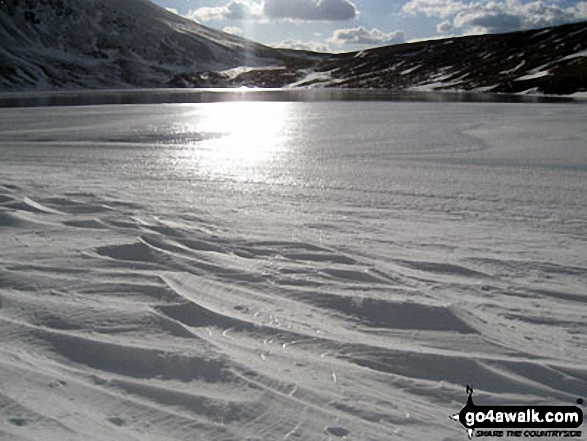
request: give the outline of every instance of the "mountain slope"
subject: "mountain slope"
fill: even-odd
[[[294,70],[286,68],[260,69],[249,71],[234,77],[208,73],[182,75],[173,80],[173,85],[212,86],[273,86],[367,88],[394,90],[451,90],[487,92],[569,94],[579,91],[587,91],[587,22],[583,22],[536,30],[532,30],[503,34],[470,36],[403,44],[338,55],[319,60],[309,69],[304,67]]]
[[[272,48],[205,27],[160,8],[148,0],[0,0],[0,90],[45,90],[87,88],[95,89],[141,87],[311,87],[380,88],[391,90],[449,90],[490,92],[566,94],[587,90],[587,22],[505,34],[472,36],[409,43],[343,54],[323,54]]]
[[[334,84],[339,87],[368,87],[431,89],[441,90],[450,89],[502,92],[516,92],[533,91],[552,94],[566,94],[587,89],[587,22],[543,29],[501,34],[462,37],[400,45],[366,51],[326,63],[320,68],[331,72],[330,85]]]
[[[0,89],[40,88],[45,89],[69,88],[144,87],[161,86],[173,76],[185,71],[222,70],[244,65],[261,66],[283,62],[284,53],[237,37],[210,29],[171,13],[146,0],[1,0],[0,8]]]

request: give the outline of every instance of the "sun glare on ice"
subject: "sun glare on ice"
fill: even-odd
[[[211,104],[205,113],[199,113],[198,120],[194,123],[194,130],[204,135],[204,140],[190,146],[190,149],[177,165],[190,167],[195,166],[206,175],[228,177],[239,180],[252,180],[263,179],[275,163],[281,160],[288,149],[287,140],[293,123],[291,106],[287,103],[245,102],[232,102]]]

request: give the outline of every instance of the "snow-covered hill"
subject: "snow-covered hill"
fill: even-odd
[[[327,83],[345,87],[368,87],[397,89],[434,90],[469,90],[514,93],[525,92],[538,92],[550,94],[568,94],[587,89],[587,22],[505,34],[472,36],[400,45],[366,51],[339,61],[326,63],[321,69],[331,72],[331,78]]]
[[[119,87],[148,87],[164,85],[170,78],[183,72],[194,72],[208,70],[224,70],[244,65],[253,66],[264,66],[283,62],[283,52],[224,33],[212,30],[167,11],[146,0],[2,0],[0,4],[0,89],[8,90],[29,89],[92,88]]]
[[[379,88],[390,90],[448,90],[490,92],[569,94],[587,90],[587,22],[505,34],[462,37],[403,44],[344,54],[323,54],[272,48],[202,26],[159,7],[147,0],[0,0],[0,91],[20,90],[93,89],[143,87],[312,87]]]
[[[449,90],[482,92],[568,94],[587,90],[587,21],[555,27],[502,34],[470,36],[418,42],[384,47],[353,53],[334,55],[318,61],[312,68],[303,67],[296,70],[280,68],[254,70],[232,77],[202,73],[190,76],[180,75],[175,84],[201,86],[267,85],[274,86],[364,88],[395,90]]]

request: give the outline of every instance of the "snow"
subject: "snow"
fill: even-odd
[[[327,82],[332,85],[337,83],[341,81],[332,77],[331,71],[317,72],[313,70],[308,69],[304,71],[305,76],[301,79],[295,82],[288,85],[288,87],[303,87],[307,85],[307,87],[319,87],[321,83]],[[318,83],[317,85],[314,83]]]
[[[514,67],[510,69],[504,70],[499,73],[502,75],[506,75],[516,71],[520,69],[526,62],[525,60],[522,60],[519,64]]]
[[[587,57],[587,50],[583,50],[576,53],[563,57],[562,60],[575,59],[573,58],[583,57]]]
[[[454,66],[448,66],[448,67],[441,69],[435,74],[420,84],[409,87],[405,90],[413,92],[425,92],[434,91],[438,89],[445,89],[449,88],[455,91],[459,91],[458,85],[462,84],[464,78],[468,77],[470,73],[465,73],[460,76],[449,81],[447,80],[460,72],[454,72]]]
[[[482,93],[489,92],[498,86],[496,83],[495,85],[485,86],[478,87],[473,90],[476,92]]]
[[[426,83],[414,86],[405,89],[409,92],[431,92],[436,90],[436,89],[444,86],[444,83],[440,82],[434,82],[430,83]]]
[[[543,77],[549,74],[549,72],[547,71],[537,71],[539,72],[534,72],[517,78],[513,81],[521,81],[535,79]]]
[[[406,75],[413,72],[421,67],[421,65],[417,65],[410,68],[404,70],[400,72],[400,75]]]
[[[259,71],[268,70],[268,71],[281,68],[278,66],[269,66],[260,68],[258,67],[242,66],[237,67],[217,72],[219,74],[228,78],[233,79],[240,75],[254,70]]]
[[[546,30],[537,31],[539,32],[534,33],[532,37],[535,38],[541,36],[546,35],[551,32],[553,32],[549,29],[544,29]]]
[[[382,102],[224,102],[214,103],[0,109],[0,418],[0,438],[20,440],[116,440],[333,439],[464,440],[464,429],[448,417],[465,406],[465,384],[475,386],[477,404],[571,404],[586,391],[587,195],[584,189],[586,171],[584,105]]]

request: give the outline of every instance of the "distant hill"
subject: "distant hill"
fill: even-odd
[[[525,91],[532,91],[550,94],[568,94],[587,89],[587,22],[543,29],[501,34],[461,37],[407,44],[371,50],[333,62],[326,62],[320,69],[330,70],[334,82],[340,87],[370,87],[426,89],[444,90],[451,89],[517,93]]]
[[[0,0],[0,90],[83,88],[144,87],[161,87],[179,73],[209,70],[225,70],[243,65],[262,66],[284,62],[289,57],[286,51],[280,51],[228,34],[210,29],[165,10],[146,0]]]
[[[379,88],[394,90],[449,90],[567,94],[587,90],[587,22],[504,34],[472,36],[409,43],[343,54],[327,54],[275,49],[205,27],[167,11],[146,0],[0,0],[0,87],[1,91],[159,87],[312,87]]]
[[[370,88],[396,90],[448,90],[513,93],[571,94],[580,91],[587,91],[587,21],[542,29],[500,34],[459,37],[402,44],[351,53],[336,55],[317,61],[311,67],[294,70],[285,68],[256,69],[231,78],[207,74],[193,75],[189,78],[180,76],[173,81],[178,85],[225,85],[280,86],[290,84],[309,87]]]

